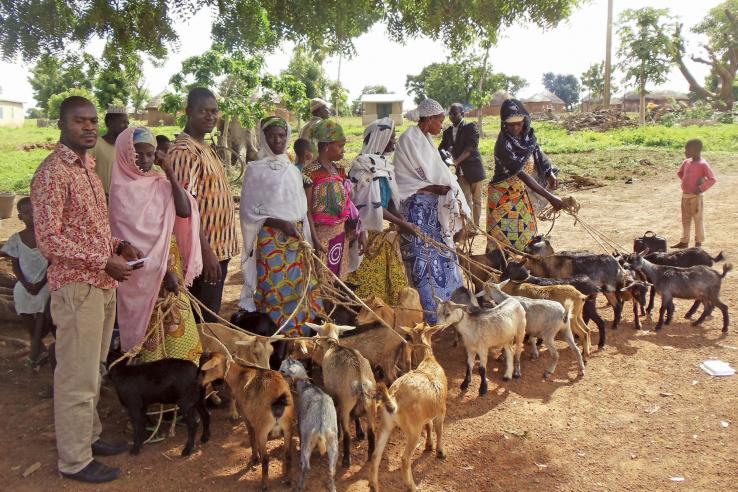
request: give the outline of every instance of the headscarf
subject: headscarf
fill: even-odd
[[[435,116],[446,113],[444,109],[437,101],[427,98],[420,102],[417,108],[410,110],[405,113],[405,118],[414,122],[418,122],[421,117],[428,117]]]
[[[442,228],[441,232],[445,243],[450,247],[454,247],[453,236],[462,228],[461,212],[470,218],[471,212],[467,203],[464,198],[456,178],[442,160],[432,139],[429,135],[425,135],[418,126],[414,125],[408,128],[399,138],[395,154],[394,161],[399,198],[404,201],[424,188],[430,185],[442,185],[449,186],[450,190],[446,195],[438,196],[438,218]]]
[[[188,194],[192,214],[186,218],[177,217],[173,197],[172,186],[165,174],[155,171],[144,172],[136,164],[136,154],[134,143],[151,143],[152,134],[148,129],[131,127],[121,133],[116,140],[116,161],[112,171],[109,214],[111,229],[115,237],[128,239],[140,249],[148,259],[140,269],[134,271],[129,279],[119,285],[117,304],[122,348],[125,352],[142,341],[151,318],[163,278],[168,268],[171,236],[175,235],[182,261],[186,286],[191,286],[192,282],[202,271],[202,261],[200,239],[200,218],[196,201]]]
[[[522,103],[516,99],[506,99],[502,104],[500,113],[501,119],[501,128],[495,146],[494,154],[495,162],[495,170],[492,182],[496,183],[507,179],[521,171],[529,159],[538,149],[538,145],[534,130],[531,127],[530,115]],[[523,130],[519,137],[513,136],[508,132],[505,121],[512,116],[523,116]]]
[[[312,138],[319,143],[328,143],[346,140],[344,131],[340,124],[330,119],[326,119],[317,123],[312,134]]]
[[[149,129],[145,127],[138,127],[134,129],[132,139],[133,144],[145,143],[151,145],[156,148],[157,146],[157,142],[155,137]]]
[[[257,284],[256,245],[259,232],[267,218],[273,218],[293,222],[303,221],[303,234],[307,242],[312,244],[308,222],[307,201],[303,185],[302,174],[285,153],[275,154],[267,144],[265,130],[271,126],[276,125],[286,129],[288,142],[291,135],[291,128],[285,120],[274,117],[263,121],[259,133],[260,149],[257,160],[249,163],[244,175],[240,204],[240,219],[244,245],[241,263],[244,280],[239,306],[250,312],[256,311],[254,296]]]

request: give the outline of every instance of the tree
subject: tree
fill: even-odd
[[[543,74],[543,84],[546,89],[557,96],[564,101],[567,111],[571,111],[573,107],[579,100],[580,85],[578,79],[572,74],[556,74],[548,72]]]
[[[59,118],[60,114],[60,107],[62,102],[67,98],[73,96],[81,96],[86,98],[92,102],[97,107],[99,106],[94,96],[90,90],[86,88],[73,88],[53,95],[48,99],[47,114],[49,119],[53,120]],[[99,107],[97,112],[100,112]]]
[[[424,99],[429,98],[437,100],[444,108],[455,102],[459,102],[463,104],[469,104],[473,93],[477,86],[472,76],[472,67],[465,63],[447,63],[434,63],[423,68],[419,75],[407,75],[406,86],[408,93],[415,95],[414,99],[417,104]]]
[[[664,82],[671,66],[671,59],[672,48],[665,26],[670,20],[667,10],[648,7],[635,10],[629,8],[621,13],[618,24],[620,39],[620,46],[618,53],[620,60],[619,67],[624,74],[624,84],[637,88],[640,95],[640,103],[639,120],[640,124],[645,124],[645,103],[646,87],[648,83],[659,84]]]
[[[323,54],[316,52],[312,52],[304,46],[297,46],[294,50],[287,69],[282,72],[283,75],[289,75],[300,81],[304,84],[307,98],[310,99],[318,97],[325,98],[327,93],[328,81],[322,68]]]
[[[146,83],[144,76],[140,76],[137,80],[133,82],[130,95],[130,100],[134,113],[140,114],[143,109],[145,104],[151,99],[151,94],[145,85]]]
[[[351,113],[351,109],[348,103],[348,93],[339,81],[331,81],[329,85],[330,97],[330,101],[334,108],[337,118],[341,115],[348,115]]]
[[[604,62],[592,64],[585,72],[581,73],[581,85],[586,89],[587,89],[592,99],[602,99],[603,107],[605,103],[604,99],[605,91],[605,83],[606,79],[604,73]],[[610,83],[610,88],[612,92],[616,92],[620,89],[615,85]]]
[[[358,116],[362,115],[362,108],[361,99],[363,95],[370,94],[385,94],[389,93],[388,89],[383,85],[370,85],[364,87],[361,92],[360,96],[351,103],[351,114]]]
[[[684,61],[686,49],[681,33],[682,25],[678,24],[674,29],[672,55],[675,62],[688,82],[691,90],[700,98],[710,101],[719,107],[726,109],[732,109],[736,99],[736,93],[735,88],[737,80],[738,64],[738,0],[727,0],[711,10],[701,23],[694,27],[692,31],[707,37],[708,42],[702,45],[703,50],[707,53],[707,58],[699,56],[691,56],[692,60],[710,67],[710,73],[705,84],[699,84],[691,73]]]
[[[453,2],[439,2],[435,0],[336,0],[329,2],[298,0],[290,2],[235,0],[231,2],[208,0],[202,2],[174,0],[121,0],[114,2],[95,0],[0,0],[0,51],[5,59],[12,59],[19,55],[26,60],[34,59],[43,53],[60,53],[73,42],[84,46],[93,38],[102,38],[126,52],[142,52],[164,59],[168,47],[174,45],[178,38],[173,26],[175,19],[186,20],[202,9],[214,9],[213,40],[229,51],[255,53],[269,52],[286,40],[350,56],[353,52],[353,39],[369,30],[374,25],[382,21],[393,40],[400,42],[410,37],[427,36],[436,40],[440,39],[453,48],[470,45],[478,39],[494,40],[501,29],[524,20],[543,28],[550,28],[569,15],[580,0],[486,0],[481,6],[479,0],[457,0]]]
[[[89,55],[80,56],[71,54],[60,57],[48,54],[40,56],[33,68],[28,79],[38,106],[45,114],[48,110],[48,103],[51,96],[75,88],[92,90],[92,82],[95,78],[98,67],[97,62]]]

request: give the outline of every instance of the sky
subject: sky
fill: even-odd
[[[555,29],[545,30],[529,25],[512,25],[503,32],[498,43],[491,51],[490,60],[493,70],[524,77],[529,83],[518,95],[524,97],[544,90],[541,81],[543,72],[574,74],[578,77],[592,64],[604,60],[607,0],[593,0],[578,9]],[[424,38],[408,40],[404,45],[389,41],[382,25],[375,25],[370,31],[355,40],[356,56],[351,59],[343,59],[341,65],[341,83],[348,89],[351,100],[359,96],[364,85],[384,84],[390,91],[406,95],[406,107],[412,106],[412,98],[405,93],[406,76],[418,74],[424,66],[445,60],[451,55],[442,42]],[[179,71],[183,59],[205,52],[206,47],[202,41],[210,38],[211,11],[203,9],[194,17],[177,25],[180,41],[179,45],[162,64],[155,68],[148,60],[144,69],[148,89],[155,95],[165,90],[172,75]],[[648,6],[668,9],[684,26],[684,32],[689,54],[699,49],[700,38],[689,31],[691,27],[700,22],[709,10],[719,4],[721,0],[614,0],[614,20],[624,9]],[[30,65],[20,61],[16,63],[0,62],[0,97],[23,101],[28,108],[34,104],[31,87],[27,81]],[[266,57],[266,70],[276,74],[287,67],[293,46],[287,44],[278,51]],[[664,85],[649,89],[667,89],[686,92],[689,84],[675,67]],[[334,80],[338,74],[338,58],[329,58],[324,65],[327,76]],[[697,79],[702,81],[709,70],[706,66],[694,63],[687,63]],[[98,40],[86,47],[91,54],[99,55],[104,44]],[[613,62],[617,63],[618,35],[613,29]],[[621,75],[615,72],[616,84],[622,88]]]

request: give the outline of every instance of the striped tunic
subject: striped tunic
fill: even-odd
[[[168,154],[177,179],[188,192],[192,194],[197,202],[201,219],[201,227],[216,257],[222,261],[233,257],[239,254],[235,205],[225,169],[217,156],[210,146],[198,143],[184,132],[178,135]]]

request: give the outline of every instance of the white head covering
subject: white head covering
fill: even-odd
[[[364,141],[365,142],[361,150],[360,154],[369,154],[382,155],[394,132],[395,124],[391,118],[387,117],[373,121],[367,126],[363,133]],[[368,141],[366,136],[369,136]]]
[[[320,98],[314,98],[310,100],[309,107],[310,112],[313,112],[323,107],[329,107],[329,104],[324,100]]]
[[[263,127],[258,134],[261,148],[258,154],[259,159],[248,164],[244,176],[240,204],[240,219],[244,245],[241,264],[244,280],[239,306],[251,312],[255,311],[254,294],[257,284],[256,253],[255,248],[258,234],[267,218],[273,218],[293,222],[303,221],[303,234],[306,240],[313,244],[308,225],[307,204],[301,172],[289,159],[286,153],[275,154],[267,144]],[[287,124],[287,142],[290,138],[292,128]]]
[[[428,117],[443,114],[445,115],[445,111],[443,107],[436,101],[432,99],[429,98],[422,100],[418,107],[418,113],[419,117]]]

